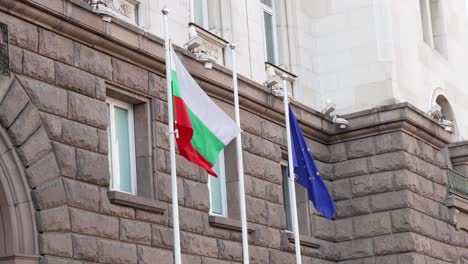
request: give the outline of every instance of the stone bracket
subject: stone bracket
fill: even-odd
[[[165,203],[147,198],[130,194],[125,193],[116,191],[108,191],[108,197],[110,202],[116,204],[125,206],[129,206],[135,208],[144,210],[161,214],[165,212],[167,207]]]
[[[304,235],[300,235],[300,245],[303,246],[316,249],[320,248],[320,244],[319,240],[309,236]],[[289,243],[294,244],[295,244],[295,241],[294,234],[290,232],[286,231],[282,233],[283,238],[285,238]]]
[[[210,215],[209,218],[209,222],[210,226],[220,228],[226,229],[234,231],[238,231],[241,232],[242,230],[241,222],[238,220],[230,218],[212,215]],[[248,228],[248,233],[251,234],[255,231],[251,228]]]

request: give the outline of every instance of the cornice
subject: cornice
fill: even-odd
[[[164,50],[162,39],[140,28],[118,19],[112,18],[110,22],[106,22],[84,2],[79,0],[0,0],[0,10],[16,16],[113,56],[131,63],[155,73],[165,77]],[[410,104],[404,103],[379,107],[364,111],[354,113],[344,116],[350,123],[349,128],[341,130],[321,113],[298,102],[293,102],[292,106],[306,136],[325,144],[330,144],[400,130],[419,138],[439,149],[445,147],[450,141],[450,133],[445,130],[427,115]],[[273,96],[268,89],[244,76],[239,75],[239,94],[241,108],[278,124],[284,125],[283,103],[280,98]],[[233,100],[231,71],[225,67],[215,64],[212,70],[206,70],[203,63],[196,61],[194,55],[184,49],[175,47],[185,65],[208,94],[228,104],[233,104]]]

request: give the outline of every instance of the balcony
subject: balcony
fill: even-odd
[[[468,177],[456,171],[451,169],[447,169],[448,178],[449,186],[449,193],[458,195],[466,199],[468,199]]]

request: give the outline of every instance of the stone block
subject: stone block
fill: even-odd
[[[325,163],[315,160],[316,165],[319,171],[321,176],[326,180],[330,180],[334,179],[333,166],[333,164]]]
[[[241,243],[223,240],[218,240],[217,243],[218,241],[219,258],[226,260],[235,261],[239,262],[243,260],[242,251],[242,247]]]
[[[269,166],[266,166],[265,161],[265,159],[260,156],[255,155],[244,151],[243,155],[244,161],[244,173],[253,176],[261,178],[263,178],[265,174],[265,169]]]
[[[152,240],[151,231],[152,233],[151,225],[148,223],[132,220],[124,219],[120,219],[120,240],[138,243],[141,244],[151,245],[151,238]]]
[[[98,130],[98,152],[102,154],[108,154],[109,152],[109,148],[108,143],[109,143],[107,130]]]
[[[68,204],[74,207],[85,209],[97,212],[99,211],[99,194],[97,186],[73,180],[67,179],[63,180],[65,188],[67,194]]]
[[[383,172],[379,173],[354,177],[351,180],[351,185],[352,193],[353,197],[355,197],[367,195],[377,193],[392,191],[394,189],[393,184],[393,172]]]
[[[55,140],[61,140],[62,134],[62,118],[59,117],[55,115],[44,113],[46,112],[40,112],[40,115],[42,119],[43,123],[44,126],[50,139]]]
[[[346,148],[345,143],[338,143],[329,146],[330,156],[330,162],[337,162],[346,160],[347,158]]]
[[[95,76],[91,74],[76,68],[60,63],[55,63],[56,81],[57,85],[88,96],[95,97],[95,89],[96,83]]]
[[[261,138],[256,136],[252,136],[251,138],[250,145],[250,152],[273,161],[278,162],[281,160],[281,150],[279,145],[267,140]]]
[[[328,162],[330,159],[330,151],[328,147],[328,146],[313,140],[306,138],[306,142],[309,147],[309,150],[316,162],[317,161],[324,162]]]
[[[29,137],[27,141],[21,146],[17,148],[17,152],[25,166],[30,166],[47,155],[49,153],[52,151],[52,147],[50,141],[44,128],[42,127],[35,131],[33,135]]]
[[[106,214],[114,216],[122,217],[127,218],[135,218],[135,210],[132,208],[117,205],[110,203],[107,193],[107,189],[103,188],[99,188],[99,197],[100,195],[99,204],[100,212]]]
[[[405,169],[411,169],[412,165],[411,164],[411,159],[410,155],[405,152],[400,151],[394,152],[377,155],[369,158],[369,172],[377,172],[394,170]]]
[[[118,218],[102,215],[95,213],[79,209],[71,208],[69,210],[71,222],[72,231],[78,233],[94,236],[96,236],[114,239],[118,239],[119,229],[119,223]]]
[[[246,196],[246,202],[249,206],[248,205],[246,209],[247,211],[247,220],[255,223],[266,224],[268,223],[268,213],[267,206],[265,201],[257,198],[249,197],[251,196]]]
[[[294,264],[295,262],[295,258],[293,254],[281,251],[270,249],[269,252],[269,263],[272,264]]]
[[[84,70],[92,73],[109,80],[112,79],[112,69],[111,58],[109,55],[105,54],[87,46],[75,42],[76,58],[76,66]]]
[[[152,105],[152,109],[153,117],[162,124],[167,124],[168,122],[167,107],[167,103],[161,100],[160,100],[153,98],[151,100]],[[164,137],[168,138],[167,136]]]
[[[284,127],[272,122],[264,120],[263,122],[257,123],[257,126],[260,126],[262,130],[262,134],[260,135],[266,139],[278,144],[283,145],[285,144],[285,137],[286,131]]]
[[[267,225],[273,227],[281,229],[286,229],[286,218],[284,206],[278,203],[266,202],[268,219]]]
[[[23,60],[23,50],[20,48],[16,46],[12,45],[9,46],[10,56],[10,63],[11,71],[17,73],[21,74],[23,70],[23,64],[22,66]]]
[[[56,179],[48,182],[32,191],[32,196],[35,207],[37,209],[43,210],[44,209],[61,206],[66,204],[67,200],[64,187],[61,178]]]
[[[346,144],[348,159],[350,159],[368,156],[374,155],[376,151],[375,142],[375,138],[373,137],[367,137],[369,138],[365,138],[347,142]]]
[[[255,264],[269,264],[269,252],[267,248],[257,246],[249,245],[249,251],[250,263]]]
[[[168,213],[160,214],[147,211],[143,210],[138,210],[138,208],[135,212],[135,218],[138,220],[140,220],[157,224],[166,225],[168,225],[169,220],[168,219]]]
[[[433,196],[432,196],[434,199],[435,200],[441,203],[444,203],[446,199],[447,195],[447,187],[445,186],[443,186],[435,182],[432,182],[432,187],[430,181],[424,181],[426,184],[426,191],[423,195],[427,197],[431,197],[430,195],[431,195],[430,191],[434,191],[432,192]]]
[[[376,255],[382,255],[399,253],[412,251],[416,251],[418,248],[416,244],[417,243],[416,236],[412,233],[396,233],[398,234],[387,235],[381,236],[374,238],[374,248]]]
[[[312,236],[316,238],[332,241],[334,240],[335,236],[335,226],[333,222],[325,218],[318,216],[312,215],[310,219],[310,223],[312,231]]]
[[[36,212],[36,222],[38,231],[42,233],[45,232],[65,232],[70,231],[70,223],[68,209],[65,205],[60,207],[52,208],[53,209],[44,210]]]
[[[167,96],[166,79],[162,77],[151,72],[149,72],[149,95],[165,101],[167,100]]]
[[[108,119],[107,114],[107,106],[105,102],[95,99],[72,92],[68,92],[68,117],[73,120],[84,123],[89,125],[98,127],[102,129],[106,129],[108,124],[107,119]]]
[[[24,143],[27,139],[31,135],[41,126],[41,120],[38,112],[36,108],[30,103],[29,103],[16,119],[11,126],[7,130],[15,146],[18,146]]]
[[[72,178],[76,178],[77,169],[76,162],[75,148],[74,147],[63,144],[56,142],[52,142],[52,144],[60,171],[60,173],[64,176]]]
[[[390,215],[387,211],[382,213],[379,213],[366,215],[354,218],[353,219],[353,236],[355,239],[358,238],[370,237],[387,234],[391,233],[392,230],[391,225],[391,220]]]
[[[222,260],[213,258],[202,257],[201,263],[204,264],[230,264],[234,262],[226,261]]]
[[[158,194],[159,198],[161,201],[172,202],[172,193],[171,176],[168,174],[159,173],[158,176]],[[178,193],[178,203],[182,205],[183,205],[185,200],[184,181],[184,180],[179,178],[177,179]]]
[[[371,196],[371,206],[373,211],[375,212],[410,207],[411,203],[411,196],[408,191],[402,190],[404,191],[390,192],[384,193]]]
[[[97,77],[96,76],[95,87],[96,99],[103,101],[105,101],[107,97],[106,96],[106,90],[107,85],[104,79]]]
[[[332,183],[332,189],[333,197],[335,200],[339,200],[348,199],[352,197],[351,188],[351,184],[349,179],[344,179],[340,180],[337,180]],[[352,180],[354,179],[353,177]]]
[[[54,153],[50,152],[49,154],[26,169],[26,175],[29,185],[34,188],[44,183],[53,178],[60,176],[60,171],[57,164]]]
[[[205,211],[209,211],[210,205],[209,197],[209,193],[207,184],[201,183],[196,182],[188,180],[184,180],[184,184],[183,191],[184,189],[185,198],[184,202],[185,206],[191,208]]]
[[[22,84],[35,106],[39,109],[46,112],[58,115],[65,117],[67,116],[67,94],[66,90],[57,87],[47,83],[43,82],[30,78],[22,76],[23,77],[19,77]]]
[[[97,239],[94,237],[85,236],[76,234],[72,234],[73,252],[73,258],[88,261],[97,261],[98,255],[98,250]]]
[[[192,163],[183,157],[179,155],[176,155],[176,163],[177,167],[176,169],[178,178],[179,177],[181,177],[193,180],[199,180],[200,178],[200,174],[199,167],[196,165]],[[169,167],[169,171],[170,173],[170,169]]]
[[[149,74],[147,70],[141,68],[131,64],[118,59],[112,58],[113,76],[113,80],[118,83],[124,85],[144,94],[148,94]]]
[[[98,262],[108,263],[123,264],[137,264],[137,258],[136,245],[132,244],[126,244],[121,242],[101,239],[98,239]]]
[[[209,237],[185,232],[181,232],[181,250],[188,253],[197,255],[206,256],[214,258],[218,258],[218,250],[217,239]]]
[[[138,262],[140,264],[153,264],[156,260],[161,263],[173,263],[173,252],[166,250],[161,249],[142,246],[137,246],[137,250]],[[192,262],[183,262],[186,263],[194,263]]]
[[[368,197],[359,197],[361,198],[356,198],[348,200],[339,201],[335,203],[337,208],[336,215],[338,217],[352,216],[370,213],[371,211],[370,202]]]
[[[156,225],[152,225],[152,244],[153,246],[162,248],[171,249],[174,247],[173,232],[173,230],[168,228],[168,227]]]
[[[188,208],[182,207],[180,207],[179,216],[180,214],[180,228],[183,230],[201,234],[204,230],[204,220],[202,216],[202,212]]]
[[[98,146],[98,138],[97,129],[89,126],[68,120],[62,120],[62,134],[61,141],[77,147],[79,147],[94,151],[96,151]]]
[[[38,46],[38,28],[30,23],[8,15],[2,15],[2,22],[8,24],[9,28],[9,38],[10,44],[25,48],[29,50],[36,51]]]
[[[50,59],[40,55],[24,50],[23,67],[23,72],[24,74],[33,78],[41,80],[46,82],[53,83],[55,79],[55,74],[54,61]]]
[[[44,254],[65,257],[72,257],[73,248],[72,245],[71,234],[63,233],[47,233],[39,235],[39,250],[40,254]]]
[[[345,241],[352,240],[353,238],[353,222],[351,218],[346,218],[348,219],[336,220],[335,221],[335,240],[338,241]]]
[[[28,102],[28,97],[24,90],[18,81],[14,81],[11,85],[5,96],[3,100],[0,104],[0,124],[5,128],[11,127],[10,126],[18,116],[24,108]]]
[[[97,184],[105,187],[109,186],[110,180],[110,175],[108,161],[109,163],[108,156],[85,150],[80,149],[76,149],[77,169],[77,179],[79,179],[91,183]]]
[[[358,239],[360,240],[356,240],[339,243],[337,246],[339,251],[340,257],[340,259],[344,260],[348,259],[363,258],[368,257],[373,255],[373,246],[372,239]]]
[[[64,62],[68,64],[73,64],[74,60],[74,49],[72,40],[61,36],[50,31],[39,28],[39,39],[38,52],[43,55],[51,58],[56,60]]]
[[[359,158],[361,159],[356,159],[339,162],[334,164],[334,176],[337,178],[341,178],[358,175],[367,174],[368,170],[367,163],[367,159],[365,158]]]
[[[263,163],[265,167],[264,170],[264,174],[263,178],[268,181],[277,184],[282,184],[283,175],[282,172],[282,166],[280,163],[266,159],[263,159]],[[251,175],[254,176],[256,175]]]

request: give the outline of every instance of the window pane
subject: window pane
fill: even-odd
[[[194,16],[194,20],[193,22],[201,27],[205,28],[206,30],[207,24],[207,19],[208,19],[207,15],[208,13],[206,9],[207,9],[207,0],[193,0]]]
[[[289,184],[288,169],[286,166],[282,166],[283,184],[284,208],[285,206],[286,218],[287,230],[292,232],[292,221],[291,206],[289,188]]]
[[[261,2],[269,7],[272,7],[272,1],[274,0],[261,0]]]
[[[224,175],[225,174],[221,171],[221,167],[218,160],[214,165],[214,171],[217,173],[218,177],[208,176],[210,177],[210,181],[211,203],[211,209],[212,213],[218,214],[220,215],[224,215],[223,204],[223,196],[222,183]]]
[[[118,164],[115,164],[120,177],[120,190],[127,192],[132,192],[132,180],[131,176],[130,153],[129,130],[128,122],[129,115],[128,110],[116,106],[114,107],[115,137],[115,146],[116,148],[112,154],[117,155]]]
[[[267,62],[274,64],[276,64],[275,53],[274,31],[274,24],[273,17],[270,13],[264,12],[264,17],[265,33],[265,37],[267,56]]]

